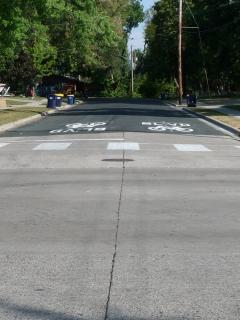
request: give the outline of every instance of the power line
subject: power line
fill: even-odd
[[[215,31],[224,29],[229,26],[233,24],[235,24],[239,22],[235,20],[234,21],[228,22],[220,26],[218,26],[211,28],[201,30],[201,33],[208,33],[215,32]]]
[[[195,14],[195,16],[203,15],[205,12],[210,13],[222,10],[223,9],[228,8],[232,9],[232,6],[235,5],[240,5],[240,1],[234,1],[236,2],[232,2],[228,4],[225,4],[221,5],[218,7],[215,6],[215,7],[211,9],[207,8],[206,10],[200,10],[202,11],[198,10]]]
[[[211,10],[208,9],[204,11],[200,12],[198,11],[197,13],[193,14],[193,12],[188,3],[187,0],[185,2],[192,17],[197,26],[199,27],[198,22],[197,24],[196,16],[201,15],[205,12],[208,14],[214,11],[215,12],[221,9],[228,7],[230,7],[235,4],[240,4],[240,1],[235,1],[228,4],[222,5],[217,8],[215,8]],[[211,28],[205,29],[203,29],[199,32],[203,33],[214,32],[215,30],[219,30],[223,29],[228,26],[232,24],[238,23],[237,19],[233,19],[233,20],[223,24],[220,25],[222,26],[216,26]],[[239,19],[239,15],[238,17],[238,21]],[[200,31],[200,28],[199,29]]]
[[[199,39],[200,45],[200,49],[202,57],[203,65],[203,70],[206,78],[206,82],[208,90],[208,94],[210,97],[210,89],[209,84],[208,75],[206,67],[206,63],[204,54],[203,45],[201,34],[200,28],[198,23],[187,1],[185,1],[188,9],[189,10],[194,21],[197,27]]]

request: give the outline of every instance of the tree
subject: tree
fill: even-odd
[[[56,59],[56,50],[51,44],[47,26],[45,26],[41,23],[38,11],[40,5],[42,1],[37,2],[37,6],[33,1],[28,0],[24,1],[20,1],[14,0],[9,2],[4,0],[1,0],[0,5],[0,53],[0,71],[5,79],[11,82],[19,82],[19,86],[22,87],[34,80],[33,78],[37,75],[47,74],[52,72]]]
[[[151,95],[158,96],[161,90],[161,86],[157,85],[158,81],[159,83],[172,82],[177,75],[177,28],[178,24],[177,15],[177,6],[173,1],[163,0],[161,2],[157,2],[154,6],[147,24],[146,31],[145,29],[146,52],[144,60],[144,71],[146,74],[146,80],[147,96]]]
[[[239,17],[240,1],[231,2],[227,0],[218,1],[214,0],[186,0],[184,3],[184,27],[194,27],[197,29],[183,29],[183,64],[185,91],[191,88],[197,90],[207,91],[206,76],[206,70],[207,70],[211,90],[220,92],[219,88],[223,88],[226,91],[237,86],[240,78],[239,70],[240,66],[239,50],[240,48],[240,30]],[[172,79],[177,78],[177,55],[178,33],[178,3],[170,0],[161,0],[155,4],[153,11],[146,28],[146,38],[147,48],[144,60],[144,69],[149,81],[154,83],[157,81],[172,81]]]
[[[123,70],[123,57],[126,53],[127,43],[127,36],[126,29],[131,30],[143,17],[142,8],[138,0],[105,0],[37,0],[0,0],[0,71],[6,80],[12,79],[10,71],[19,65],[19,61],[25,64],[29,71],[30,81],[34,81],[35,78],[53,73],[63,75],[81,75],[92,78],[99,74],[105,77],[109,75],[114,79],[120,77]],[[23,75],[19,76],[22,70],[18,69],[19,79],[22,84]],[[15,82],[19,80],[15,76]]]

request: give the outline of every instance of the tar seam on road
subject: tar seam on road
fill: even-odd
[[[111,293],[113,282],[113,277],[116,259],[117,251],[118,240],[118,236],[120,221],[120,214],[122,199],[123,191],[123,187],[125,172],[125,151],[123,148],[123,159],[122,174],[120,190],[120,194],[119,199],[117,213],[117,221],[115,235],[114,251],[112,259],[112,263],[110,275],[110,280],[108,293],[106,305],[105,312],[104,320],[107,320],[108,318],[109,306],[111,297]],[[124,137],[124,131],[123,133],[123,139]]]

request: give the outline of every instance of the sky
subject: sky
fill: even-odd
[[[131,44],[133,45],[133,49],[139,49],[137,48],[143,49],[144,47],[144,31],[145,23],[141,23],[138,27],[133,30],[130,36],[129,45],[130,48]],[[142,0],[142,2],[145,11],[151,8],[156,1],[157,0]]]

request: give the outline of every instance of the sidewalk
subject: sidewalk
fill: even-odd
[[[0,110],[13,108],[30,107],[28,108],[37,107],[47,107],[47,102],[48,102],[47,98],[41,97],[30,98],[22,97],[1,97],[2,100],[6,100],[7,105],[5,107],[1,106],[0,109]],[[68,106],[68,105],[65,98],[65,101],[62,101],[62,107]],[[82,102],[81,100],[77,100],[76,103],[77,104],[81,103]]]
[[[24,97],[1,97],[1,100],[5,100],[6,106],[2,106],[1,104],[0,110],[12,108],[27,107],[46,107],[47,103],[47,99],[38,97],[33,99]]]
[[[215,99],[217,100],[211,99],[206,99],[204,100],[199,100],[197,106],[197,108],[212,109],[214,110],[230,116],[239,118],[240,120],[240,99]],[[238,105],[239,109],[239,110],[231,108],[232,107],[237,107]]]

